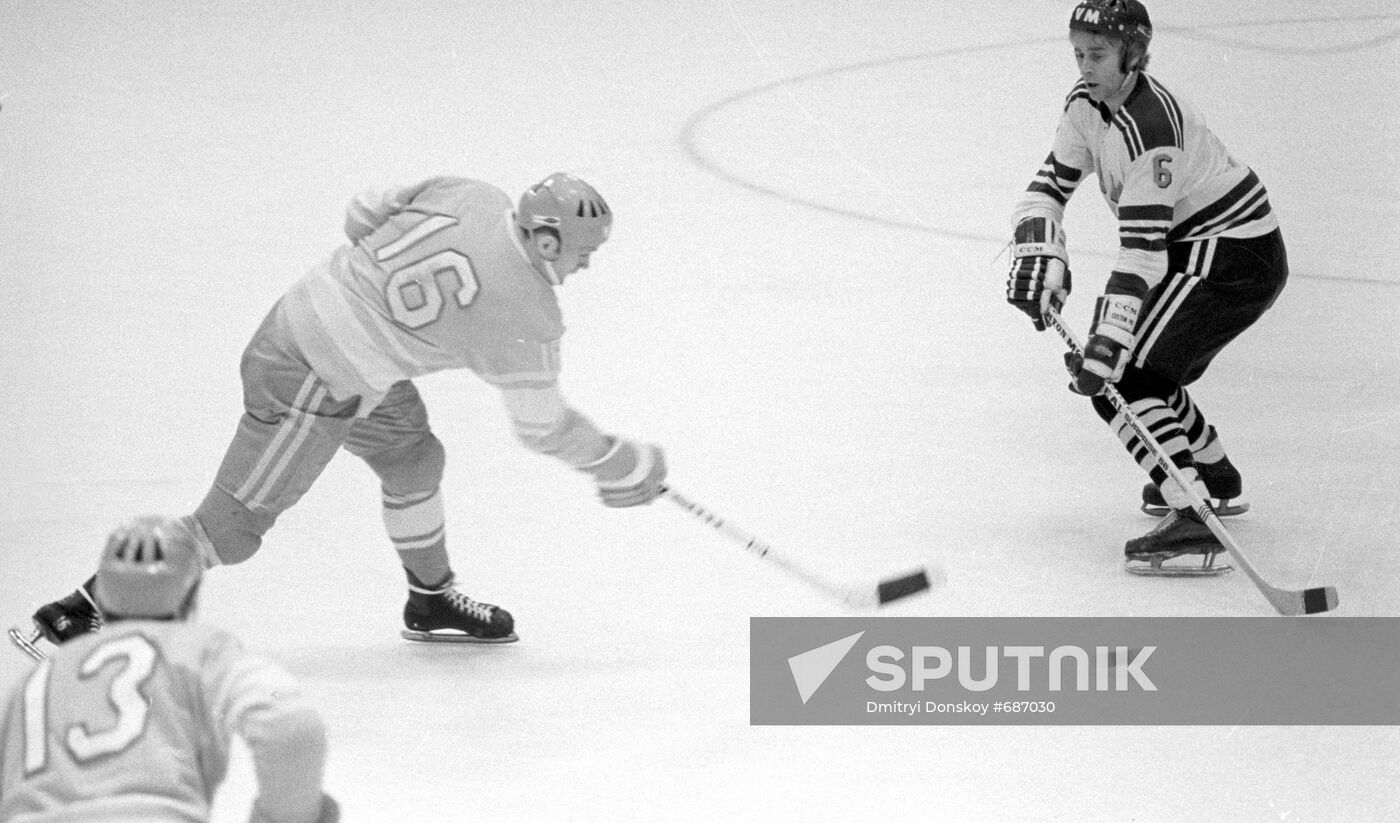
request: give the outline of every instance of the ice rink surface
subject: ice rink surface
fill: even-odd
[[[239,353],[265,312],[294,278],[339,243],[345,201],[361,189],[445,173],[484,178],[513,194],[557,169],[594,182],[618,215],[611,242],[563,288],[565,394],[604,428],[664,445],[674,484],[833,579],[868,582],[920,563],[939,564],[947,585],[888,614],[1014,616],[1265,616],[1271,609],[1243,575],[1196,581],[1138,579],[1120,571],[1121,542],[1153,524],[1135,508],[1142,476],[1083,400],[1066,392],[1059,343],[1002,302],[1010,210],[1046,153],[1075,69],[1065,34],[1069,0],[987,5],[938,2],[380,2],[305,4],[155,0],[96,2],[0,0],[0,454],[0,603],[13,623],[90,575],[105,532],[134,513],[190,511],[209,484],[240,413]],[[513,611],[522,641],[509,647],[424,647],[398,639],[404,580],[383,534],[373,473],[343,455],[248,563],[209,574],[202,615],[290,666],[324,709],[333,739],[327,781],[350,821],[511,820],[1381,821],[1399,819],[1400,731],[1384,727],[750,727],[748,716],[748,618],[845,613],[668,505],[607,511],[584,478],[519,447],[493,391],[468,373],[419,381],[448,454],[448,539],[465,591]],[[1285,586],[1336,585],[1343,615],[1399,615],[1400,425],[1400,174],[1400,14],[1390,2],[1155,2],[1152,73],[1190,103],[1269,186],[1295,274],[1275,309],[1218,359],[1193,392],[1242,469],[1254,511],[1228,525],[1265,575]],[[1081,331],[1113,258],[1115,228],[1093,184],[1085,185],[1066,217],[1077,290],[1066,312]],[[238,759],[216,810],[217,821],[244,820],[252,788],[247,758]],[[7,688],[28,669],[19,653],[0,653],[0,684]]]

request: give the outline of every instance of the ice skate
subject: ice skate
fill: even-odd
[[[61,599],[41,606],[32,616],[33,629],[27,634],[16,626],[8,630],[9,638],[20,648],[36,660],[43,659],[44,655],[37,644],[40,639],[45,639],[57,646],[82,635],[97,631],[103,626],[103,619],[90,593],[94,579],[90,579],[80,587]]]
[[[1173,509],[1147,534],[1128,541],[1125,545],[1125,570],[1134,574],[1148,576],[1214,576],[1233,571],[1233,566],[1216,563],[1217,556],[1226,551],[1224,546],[1193,511]],[[1187,555],[1191,562],[1171,563],[1166,562]]]
[[[455,589],[451,575],[436,587],[425,587],[409,572],[409,596],[404,611],[405,630],[400,634],[406,639],[425,642],[480,643],[505,643],[518,641],[518,637],[513,630],[513,619],[509,612],[492,604],[476,601]]]
[[[1250,505],[1242,499],[1242,477],[1227,456],[1216,463],[1195,463],[1196,469],[1209,494],[1207,501],[1219,517],[1243,514],[1249,510]],[[1141,509],[1147,514],[1158,517],[1165,516],[1171,509],[1158,486],[1150,482],[1143,487]]]

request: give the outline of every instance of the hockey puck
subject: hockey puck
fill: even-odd
[[[1331,587],[1321,587],[1304,590],[1303,597],[1304,614],[1313,614],[1325,612],[1335,609],[1338,603],[1338,597],[1335,590]]]
[[[881,582],[878,587],[878,602],[883,605],[930,589],[930,583],[926,570],[921,568],[915,572],[906,575]]]

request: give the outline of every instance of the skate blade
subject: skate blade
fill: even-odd
[[[514,632],[505,636],[490,638],[477,637],[463,633],[438,633],[405,629],[401,631],[401,636],[405,639],[417,642],[467,644],[499,644],[517,642],[519,638]]]
[[[17,627],[8,628],[8,634],[12,642],[19,648],[36,661],[43,661],[46,656],[36,645],[43,634],[37,629],[33,630],[31,634],[27,636]]]
[[[1215,564],[1219,554],[1200,555],[1183,553],[1183,554],[1125,559],[1124,570],[1134,575],[1150,577],[1214,577],[1232,572],[1234,567],[1227,564]],[[1166,561],[1183,559],[1187,561],[1168,565]]]
[[[1250,511],[1250,503],[1237,499],[1220,499],[1212,498],[1208,501],[1218,517],[1226,517],[1240,515]],[[1144,502],[1141,506],[1141,511],[1155,517],[1163,517],[1171,511],[1171,507]]]

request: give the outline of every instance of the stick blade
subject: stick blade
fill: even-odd
[[[902,576],[889,579],[878,584],[878,605],[884,605],[919,593],[930,589],[930,582],[926,569],[921,568],[916,571]]]

